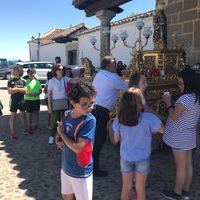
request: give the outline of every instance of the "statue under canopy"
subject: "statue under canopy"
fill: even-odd
[[[153,34],[154,49],[158,50],[159,49],[167,49],[167,20],[164,11],[165,5],[165,1],[163,0],[159,0],[161,1],[157,1],[156,6],[156,10],[153,17],[154,35]]]

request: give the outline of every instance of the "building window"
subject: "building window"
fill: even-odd
[[[68,65],[76,65],[77,63],[77,50],[71,50],[73,51],[68,51]]]

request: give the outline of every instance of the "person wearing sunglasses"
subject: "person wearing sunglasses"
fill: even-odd
[[[57,121],[59,121],[63,118],[64,114],[64,111],[68,109],[67,98],[67,85],[70,79],[69,77],[65,76],[66,71],[64,67],[60,64],[58,64],[53,68],[52,75],[53,73],[53,78],[50,79],[48,83],[48,87],[47,91],[48,97],[48,109],[49,115],[50,113],[52,117],[51,124],[51,134],[49,138],[48,142],[50,145],[54,144],[56,132],[57,130]]]
[[[72,90],[68,95],[69,101],[73,108],[65,112],[65,116],[63,121],[59,121],[57,130],[59,136],[56,141],[58,147],[62,149],[62,158],[61,181],[61,192],[64,200],[74,200],[75,198],[78,200],[92,200],[93,188],[93,166],[92,151],[92,147],[94,143],[96,122],[95,117],[91,113],[94,107],[96,93],[93,87],[88,85],[87,83],[81,81],[81,82],[75,84]],[[83,160],[87,160],[88,162],[83,166]],[[90,153],[86,155],[82,153],[80,153],[86,151]]]

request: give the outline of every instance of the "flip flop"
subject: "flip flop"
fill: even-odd
[[[16,133],[11,133],[11,137],[14,139],[18,139],[18,137]]]

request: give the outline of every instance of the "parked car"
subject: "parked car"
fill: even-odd
[[[0,58],[0,77],[1,77],[5,79],[9,80],[11,76],[11,72],[14,66],[16,66],[17,61],[18,62],[21,62],[21,60],[17,59],[12,59]]]
[[[6,70],[7,72],[8,66],[7,59],[5,58],[0,58],[0,77],[5,78],[6,78],[5,76]]]
[[[41,81],[42,85],[43,84],[46,82],[47,78],[47,72],[51,71],[53,66],[55,66],[55,64],[51,62],[17,62],[16,65],[19,65],[23,67],[24,71],[23,77],[26,78],[27,76],[27,72],[28,68],[35,68],[36,70],[37,75],[37,79]],[[13,67],[9,67],[7,73],[7,77],[11,76],[12,68]]]
[[[24,77],[27,76],[27,72],[28,68],[35,68],[36,70],[37,78],[42,84],[46,84],[45,83],[47,79],[47,72],[51,71],[52,69],[55,65],[55,64],[51,62],[47,62],[43,61],[45,62],[19,62],[16,64],[22,66],[24,70],[24,74],[23,75]]]
[[[21,60],[17,59],[7,59],[8,66],[11,67],[15,65],[16,65],[17,62],[23,62]]]

